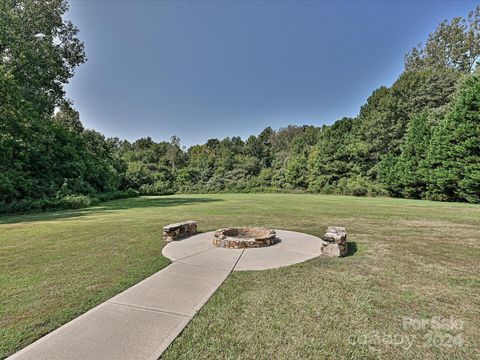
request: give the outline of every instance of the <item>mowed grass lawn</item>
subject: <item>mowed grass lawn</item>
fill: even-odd
[[[231,194],[147,197],[113,201],[89,209],[17,216],[0,217],[0,358],[7,356],[117,293],[168,265],[168,260],[161,256],[163,224],[191,219],[198,220],[200,232],[231,225],[256,225],[300,231],[320,236],[329,224],[347,227],[351,251],[349,256],[341,259],[321,257],[286,268],[254,272],[234,272],[162,356],[167,359],[218,358],[268,359],[275,358],[374,358],[389,359],[408,358],[431,359],[480,358],[480,206],[472,205],[383,198],[364,198],[294,194]],[[454,324],[441,323],[449,318]],[[418,320],[414,327],[409,319]]]

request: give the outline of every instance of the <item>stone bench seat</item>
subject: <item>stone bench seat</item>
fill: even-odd
[[[323,243],[321,249],[322,254],[329,256],[335,257],[339,257],[346,256],[348,251],[347,246],[347,233],[345,228],[343,227],[329,226],[323,238]]]
[[[192,235],[197,233],[197,222],[191,220],[187,221],[167,225],[163,227],[163,239],[168,242],[180,239],[180,238]]]

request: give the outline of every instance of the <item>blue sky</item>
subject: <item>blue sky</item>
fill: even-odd
[[[70,10],[67,17],[79,27],[81,39],[85,42],[88,61],[79,68],[67,88],[67,96],[73,100],[85,126],[109,135],[132,140],[150,135],[154,140],[168,140],[172,134],[178,135],[186,146],[204,142],[210,138],[256,134],[266,127],[278,128],[290,124],[329,124],[345,116],[355,116],[373,90],[382,85],[391,85],[403,70],[403,55],[419,42],[423,42],[442,19],[465,15],[479,3],[472,1],[373,1],[369,2],[349,1],[195,1],[191,2],[145,1],[70,1]]]

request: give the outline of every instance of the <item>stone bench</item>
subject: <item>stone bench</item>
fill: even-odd
[[[197,221],[186,221],[181,223],[170,224],[163,227],[163,239],[168,242],[180,239],[180,238],[192,235],[197,233]]]
[[[321,253],[328,256],[335,257],[341,257],[347,255],[347,233],[345,227],[341,227],[329,226],[323,238],[323,243],[321,246]]]

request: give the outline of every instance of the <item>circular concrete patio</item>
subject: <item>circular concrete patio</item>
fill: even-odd
[[[302,262],[319,256],[322,240],[312,235],[296,232],[284,230],[276,230],[277,236],[281,241],[277,244],[267,247],[256,248],[236,249],[220,248],[213,245],[214,232],[200,233],[184,239],[173,241],[164,247],[162,251],[163,255],[175,262],[221,269],[238,271],[255,270],[264,270],[286,266]]]

